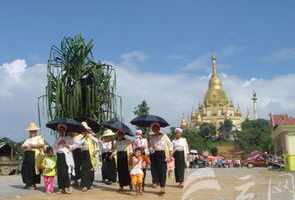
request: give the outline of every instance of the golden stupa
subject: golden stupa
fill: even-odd
[[[241,127],[242,118],[241,113],[239,106],[235,107],[232,102],[228,97],[226,93],[223,88],[221,80],[217,73],[216,57],[212,56],[212,71],[207,92],[206,93],[204,98],[203,103],[199,104],[198,108],[192,112],[190,120],[182,120],[180,125],[184,128],[189,127],[197,127],[203,123],[207,122],[208,123],[213,123],[218,129],[222,123],[227,119],[232,120],[234,126],[239,130]]]

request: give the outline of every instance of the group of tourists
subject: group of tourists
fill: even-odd
[[[101,161],[101,174],[102,181],[106,184],[111,184],[118,181],[119,191],[124,191],[124,186],[140,195],[144,192],[145,180],[147,169],[151,169],[152,185],[153,189],[159,187],[159,193],[164,195],[167,175],[171,169],[174,169],[175,181],[181,189],[183,186],[186,163],[189,152],[188,145],[186,139],[182,137],[182,128],[176,128],[176,134],[175,138],[172,142],[167,135],[161,132],[161,127],[159,123],[152,123],[150,126],[151,133],[143,134],[142,130],[137,130],[134,137],[128,137],[121,129],[115,130],[106,129],[99,138],[95,134],[85,121],[80,124],[85,128],[83,132],[70,132],[68,125],[61,123],[57,125],[57,138],[53,146],[46,145],[43,137],[39,133],[39,129],[35,123],[31,123],[27,129],[29,136],[24,142],[22,146],[24,154],[21,173],[25,188],[32,188],[37,189],[36,184],[40,183],[42,174],[44,178],[45,191],[53,194],[55,186],[55,177],[57,177],[57,184],[60,193],[70,194],[72,186],[80,187],[83,192],[92,189],[95,176],[95,172],[98,167],[98,162]]]

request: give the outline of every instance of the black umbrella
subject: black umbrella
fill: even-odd
[[[150,114],[146,115],[139,116],[133,119],[130,123],[137,126],[142,127],[149,127],[154,123],[159,123],[161,127],[165,127],[169,126],[168,122],[162,118],[158,116],[154,115],[148,115]]]
[[[94,119],[86,117],[78,117],[74,119],[80,122],[80,123],[84,121],[88,124],[88,125],[93,131],[94,132],[96,133],[100,131],[101,129],[101,127]]]
[[[82,124],[79,122],[73,119],[67,118],[61,118],[63,119],[59,119],[53,120],[51,121],[46,124],[46,127],[51,129],[57,131],[57,129],[59,124],[63,124],[67,126],[67,132],[81,132],[86,131]]]
[[[134,136],[134,134],[129,127],[122,122],[116,119],[111,119],[113,120],[106,121],[102,123],[102,126],[106,128],[108,128],[116,132],[119,130],[120,131],[127,135],[132,136]]]

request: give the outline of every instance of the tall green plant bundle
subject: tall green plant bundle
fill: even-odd
[[[116,86],[116,75],[113,66],[94,61],[92,53],[93,47],[93,40],[86,42],[80,34],[72,38],[68,36],[62,40],[60,46],[52,46],[48,66],[47,76],[48,80],[46,91],[47,94],[48,116],[50,120],[66,117],[89,117],[94,119],[99,122],[112,118],[117,117]]]

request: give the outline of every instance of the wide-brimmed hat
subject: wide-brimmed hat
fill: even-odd
[[[37,123],[31,122],[26,130],[29,131],[37,131],[41,129],[35,124]]]
[[[112,137],[116,135],[112,130],[108,129],[106,129],[103,133],[102,137],[101,135],[102,138],[107,137]]]
[[[81,123],[86,130],[92,130],[91,127],[88,126],[87,122],[84,121]]]

